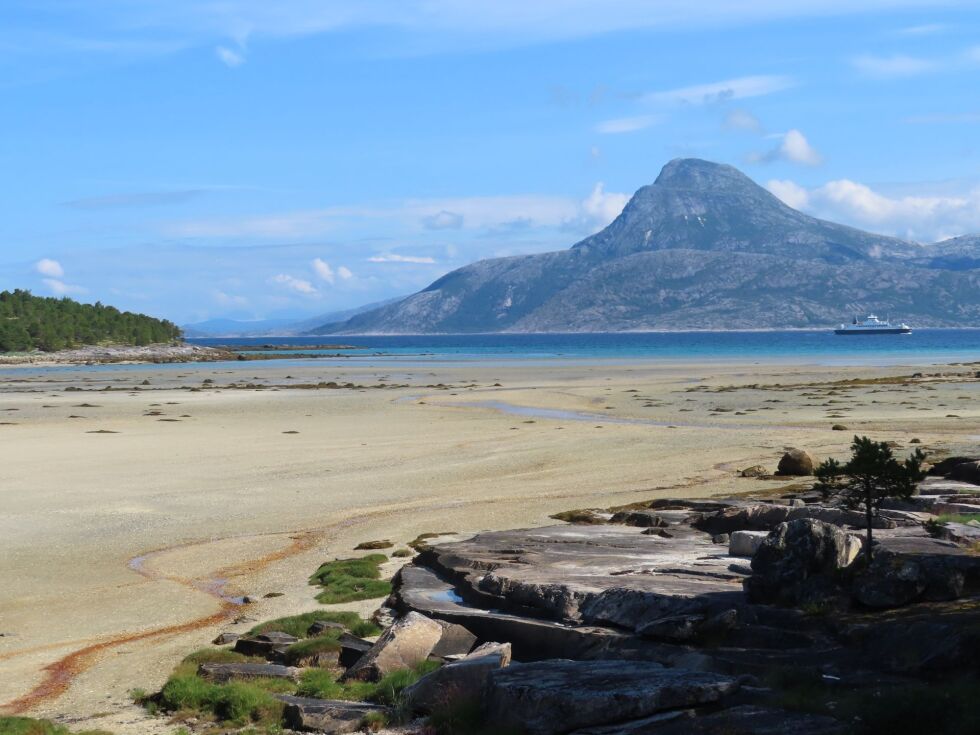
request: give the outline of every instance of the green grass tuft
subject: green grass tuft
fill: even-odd
[[[307,637],[307,631],[311,624],[317,621],[334,622],[345,626],[349,632],[358,637],[372,637],[380,634],[381,630],[377,625],[360,617],[357,613],[348,611],[324,611],[320,610],[272,620],[258,624],[249,631],[249,636],[272,631],[284,632],[299,638]]]
[[[11,716],[0,716],[0,735],[72,735],[71,731],[67,728],[47,720],[41,720],[27,717]],[[74,733],[74,735],[112,735],[108,731],[100,730],[86,730]]]
[[[360,558],[342,559],[325,563],[311,576],[310,583],[320,585],[325,589],[315,599],[324,604],[334,604],[383,597],[390,593],[391,585],[389,581],[380,579],[380,565],[388,560],[384,554],[371,554]]]

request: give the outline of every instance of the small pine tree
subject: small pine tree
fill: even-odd
[[[852,456],[844,465],[833,459],[829,459],[820,464],[814,473],[818,480],[816,488],[826,495],[839,495],[848,508],[864,508],[867,527],[867,545],[865,551],[868,561],[872,559],[872,525],[874,516],[878,511],[883,500],[890,497],[906,499],[914,494],[916,486],[926,475],[921,466],[925,456],[921,449],[917,449],[902,463],[894,458],[891,448],[884,442],[876,442],[865,436],[859,437],[855,435],[851,446]]]

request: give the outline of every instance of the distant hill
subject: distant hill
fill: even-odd
[[[197,338],[218,337],[257,337],[315,335],[320,327],[343,322],[358,314],[381,307],[400,300],[405,297],[398,297],[391,299],[375,302],[349,309],[325,313],[301,319],[288,319],[240,320],[219,318],[183,325],[182,329],[187,337]]]
[[[54,351],[78,346],[109,343],[141,346],[149,344],[170,342],[181,338],[181,330],[170,322],[131,312],[122,312],[115,308],[97,303],[93,305],[83,304],[67,298],[38,297],[25,290],[0,291],[0,352],[33,350]]]
[[[980,325],[980,237],[968,236],[932,245],[921,245],[817,219],[791,208],[733,167],[696,159],[677,159],[667,164],[653,184],[640,188],[610,226],[563,251],[480,261],[447,274],[412,296],[328,326],[331,333],[423,333],[623,331],[627,330],[826,327],[871,310],[919,326]]]

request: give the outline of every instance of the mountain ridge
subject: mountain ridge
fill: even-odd
[[[418,293],[337,324],[325,325],[315,333],[424,333],[631,331],[648,329],[826,327],[866,310],[888,313],[921,326],[980,325],[980,236],[965,236],[934,245],[921,245],[812,217],[786,205],[734,167],[696,159],[676,159],[665,165],[654,183],[640,188],[610,225],[564,250],[478,261],[444,275]]]

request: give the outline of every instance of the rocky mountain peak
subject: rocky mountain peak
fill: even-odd
[[[759,189],[758,185],[737,169],[731,166],[694,158],[679,158],[670,161],[663,167],[653,186],[666,188],[705,191]]]

